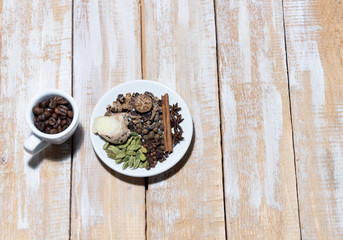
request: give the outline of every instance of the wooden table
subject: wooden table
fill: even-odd
[[[109,1],[79,0],[21,1],[0,0],[0,93],[1,97],[0,130],[0,239],[253,239],[343,239],[343,1],[333,0],[201,0],[115,0]],[[141,179],[122,176],[108,168],[97,158],[90,143],[89,130],[90,115],[96,103],[105,92],[120,83],[134,79],[150,79],[162,83],[175,90],[185,99],[193,115],[195,132],[191,152],[173,169],[156,177]],[[30,134],[24,116],[28,102],[41,90],[52,87],[71,93],[79,104],[81,112],[81,125],[72,139],[60,146],[52,146],[39,155],[32,157],[23,150],[23,142]]]

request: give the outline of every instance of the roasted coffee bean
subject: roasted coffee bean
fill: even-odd
[[[54,128],[58,128],[58,127],[60,124],[61,120],[58,118],[54,126],[52,127]]]
[[[41,103],[42,107],[45,108],[48,106],[49,102],[48,100],[43,100]]]
[[[34,115],[38,116],[40,114],[43,112],[43,109],[37,106],[35,106],[32,110]]]
[[[54,109],[56,108],[57,104],[57,102],[51,99],[50,98],[49,107],[49,108]]]
[[[57,133],[57,129],[51,129],[50,132],[50,134],[56,134]]]
[[[69,110],[68,112],[67,110],[67,114],[69,118],[73,118],[73,112]]]
[[[68,113],[68,108],[64,105],[59,105],[57,108],[59,113],[56,114],[63,115],[67,115]]]
[[[44,113],[43,113],[39,115],[38,118],[40,121],[44,121],[46,119]]]
[[[44,127],[44,123],[41,122],[39,125],[38,129],[41,131],[44,131],[45,125]]]
[[[67,121],[66,120],[62,120],[60,124],[61,127],[64,127],[67,123]]]
[[[57,103],[61,105],[65,105],[69,104],[69,101],[63,98],[57,101]]]
[[[34,121],[34,124],[36,128],[39,128],[40,124],[40,121]]]
[[[49,123],[51,126],[55,125],[57,121],[56,120],[55,118],[51,117],[50,117],[48,121],[49,121]]]
[[[60,96],[55,96],[48,99],[42,101],[38,103],[32,108],[32,112],[34,116],[34,124],[36,128],[43,132],[50,134],[55,134],[63,131],[68,128],[72,121],[73,117],[73,113],[72,108],[68,100]]]
[[[72,121],[70,118],[65,119],[67,120],[67,125],[70,125]]]
[[[53,113],[53,109],[49,108],[46,108],[45,111],[49,112],[51,115]]]
[[[51,115],[51,113],[49,111],[45,110],[44,113],[45,118],[49,118]]]

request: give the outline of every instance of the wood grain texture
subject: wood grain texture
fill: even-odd
[[[250,1],[216,0],[217,34],[222,124],[226,214],[228,239],[300,239],[298,215],[294,161],[292,145],[292,132],[290,116],[287,75],[285,57],[283,22],[281,1]]]
[[[69,221],[71,149],[70,141],[60,146],[52,146],[38,156],[32,157],[24,151],[23,143],[30,133],[24,117],[27,109],[28,102],[37,94],[45,88],[58,88],[67,92],[71,93],[71,45],[72,31],[71,27],[72,11],[72,1],[39,1],[0,1],[0,97],[1,101],[0,122],[0,203],[0,239],[67,239],[69,234]]]
[[[147,194],[147,239],[225,239],[225,225],[223,199],[222,172],[220,141],[220,136],[216,57],[214,9],[213,1],[195,1],[191,0],[167,1],[154,0],[156,1],[144,1],[142,13],[143,19],[142,25],[144,30],[143,39],[143,66],[144,78],[158,81],[177,91],[186,102],[192,113],[194,126],[194,142],[191,146],[191,152],[175,167],[170,171],[159,176],[150,178]]]
[[[100,97],[117,84],[123,81],[141,78],[140,18],[139,3],[133,0],[99,1],[74,1],[74,96],[80,107],[81,127],[74,138],[74,149],[72,185],[71,238],[76,239],[145,239],[145,190],[144,179],[134,179],[122,176],[107,168],[96,156],[91,145],[89,133],[89,123],[92,111]]]
[[[300,216],[303,239],[343,239],[343,233],[343,128],[343,40],[343,6],[342,1],[297,1],[285,0],[284,4],[288,57],[294,136],[294,140],[298,180]]]

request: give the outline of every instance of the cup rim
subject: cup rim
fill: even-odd
[[[54,89],[50,88],[52,89],[47,89],[41,92],[34,97],[29,104],[28,107],[26,114],[26,119],[27,123],[33,134],[47,140],[55,140],[60,138],[66,135],[72,131],[73,131],[75,127],[78,123],[79,115],[79,111],[78,106],[76,102],[71,95],[61,90],[57,89]],[[61,96],[68,100],[72,107],[74,116],[72,121],[68,128],[61,132],[56,134],[48,134],[40,131],[35,127],[32,119],[34,119],[30,117],[33,116],[32,109],[38,102],[48,98],[52,96],[53,95]]]

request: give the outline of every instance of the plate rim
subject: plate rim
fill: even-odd
[[[186,103],[183,99],[178,93],[167,86],[155,81],[142,79],[133,80],[124,82],[119,84],[105,92],[97,102],[93,109],[90,119],[89,130],[91,141],[92,147],[97,156],[101,161],[103,163],[108,167],[114,171],[120,174],[132,177],[149,177],[157,175],[167,171],[175,166],[185,155],[189,149],[193,137],[194,131],[194,125],[191,113]],[[99,108],[102,101],[106,98],[108,94],[116,89],[116,88],[134,84],[136,82],[144,82],[148,82],[152,84],[158,85],[166,90],[166,92],[170,92],[174,94],[182,101],[186,108],[181,110],[186,112],[190,119],[191,126],[190,131],[190,139],[188,140],[188,144],[185,148],[181,153],[180,158],[168,167],[164,169],[163,168],[158,171],[150,173],[147,170],[146,174],[134,174],[130,171],[126,171],[121,169],[115,169],[110,166],[106,161],[104,161],[98,152],[99,149],[96,148],[94,143],[95,139],[93,139],[96,134],[92,133],[93,115],[95,114],[95,110]]]

